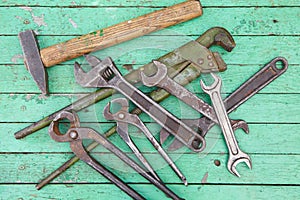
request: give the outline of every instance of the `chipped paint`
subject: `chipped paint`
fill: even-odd
[[[26,6],[24,7],[19,7],[22,9],[26,11],[30,12],[30,13],[35,24],[36,24],[40,27],[43,26],[47,26],[46,22],[44,20],[44,14],[43,14],[40,16],[38,16],[34,15],[33,10],[31,7],[26,7]]]
[[[78,28],[78,25],[71,19],[73,18],[69,18],[69,22],[71,23],[74,28]]]
[[[19,59],[22,59],[23,62],[24,58],[22,54],[18,54],[14,55],[11,59],[11,62],[16,63],[17,63]]]

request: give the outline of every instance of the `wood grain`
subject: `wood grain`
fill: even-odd
[[[42,49],[40,51],[41,58],[45,67],[49,67],[68,60],[87,54],[91,52],[100,50],[131,39],[177,24],[194,18],[202,15],[202,8],[199,1],[188,1],[160,10],[114,25],[67,41],[53,46]]]

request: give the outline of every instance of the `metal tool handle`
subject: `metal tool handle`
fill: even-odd
[[[277,57],[270,61],[267,65],[261,69],[253,76],[245,82],[234,92],[230,95],[224,100],[224,104],[228,113],[230,113],[262,89],[285,72],[288,67],[288,62],[285,58],[281,57]],[[206,117],[201,117],[198,121],[199,126],[203,129],[201,134],[204,138],[208,131],[215,123]],[[276,67],[278,62],[282,64],[282,68]]]
[[[142,110],[150,116],[160,125],[170,133],[171,133],[181,142],[191,149],[196,152],[200,152],[204,149],[206,144],[205,139],[198,134],[185,124],[170,113],[165,110],[154,101],[145,95],[139,90],[130,84],[126,84],[125,78],[121,77],[120,76],[120,80],[115,89],[119,91],[123,94],[128,98]]]
[[[288,66],[288,62],[285,58],[281,57],[277,57],[274,59],[257,73],[252,77],[237,90],[225,99],[224,103],[228,113],[232,112],[232,111],[251,97],[279,76],[286,71]],[[277,67],[277,63],[281,63],[282,65],[281,67]]]

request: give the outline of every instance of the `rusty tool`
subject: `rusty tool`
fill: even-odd
[[[201,87],[203,91],[209,95],[212,101],[213,107],[220,126],[222,130],[229,152],[229,157],[227,165],[228,170],[233,174],[239,177],[240,177],[239,173],[237,172],[236,167],[240,162],[245,162],[250,169],[252,168],[252,164],[249,155],[240,150],[239,146],[234,134],[224,103],[221,96],[221,87],[222,83],[221,78],[220,78],[216,75],[214,73],[210,73],[214,79],[214,83],[212,85],[208,86],[204,84],[203,80],[200,81]]]
[[[88,95],[46,117],[27,127],[15,133],[15,138],[20,139],[25,137],[49,125],[54,118],[62,111],[73,110],[78,111],[108,97],[113,93],[113,89],[100,89]],[[188,61],[184,61],[173,66],[172,63],[169,63],[174,54],[171,52],[157,59],[161,62],[165,63],[167,67],[171,67],[175,70],[168,76],[173,77],[177,75],[177,74],[185,68],[190,68],[181,75],[179,74],[176,81],[184,86],[201,75],[200,74],[203,66],[199,66],[194,63],[189,63]],[[229,32],[225,29],[220,27],[212,27],[195,40],[208,48],[214,45],[218,45],[222,47],[227,51],[231,51],[235,47],[235,43],[232,37]],[[44,179],[39,182],[35,187],[39,190],[69,168],[80,159],[75,156],[67,161],[61,166]],[[126,75],[126,79],[133,83],[137,83],[141,81],[139,76],[141,69],[150,73],[146,75],[154,74],[155,69],[151,69],[151,65],[145,65],[136,70],[133,71]],[[156,101],[159,102],[163,100],[169,96],[167,92],[159,88],[158,90],[151,92],[150,96]],[[105,136],[109,137],[116,132],[116,125],[106,132]],[[226,64],[220,60],[218,66],[213,67],[219,67],[219,71],[224,71],[226,68]],[[93,150],[99,143],[93,142],[87,147],[87,151]],[[139,108],[135,108],[131,113],[139,114],[142,112]]]
[[[155,178],[159,181],[161,181],[159,177],[146,159],[142,154],[138,148],[134,143],[130,137],[128,130],[128,122],[124,121],[124,120],[128,118],[128,116],[129,102],[124,98],[117,98],[108,103],[104,109],[103,112],[104,117],[108,120],[115,120],[117,123],[117,127],[116,131],[120,136],[126,143],[129,146],[136,156],[146,168],[152,175]],[[118,103],[121,107],[119,111],[113,114],[110,111],[110,104],[113,103]]]
[[[140,36],[183,22],[202,15],[202,7],[199,1],[195,0],[191,0],[184,2],[129,20],[91,33],[39,50],[34,31],[30,30],[18,33],[24,56],[24,62],[27,68],[43,94],[48,94],[47,81],[47,74],[44,67],[49,67],[74,58],[90,53],[90,52],[100,50]]]
[[[49,125],[54,118],[59,113],[64,110],[71,110],[78,111],[91,105],[112,95],[112,93],[115,91],[111,89],[101,89],[86,96],[67,106],[32,124],[15,133],[14,135],[16,139],[20,139],[25,137]],[[219,27],[215,27],[208,30],[204,33],[198,38],[195,40],[202,45],[208,48],[213,45],[217,45],[222,46],[225,50],[230,51],[235,47],[235,43],[232,37],[228,31],[223,28]],[[181,62],[177,61],[173,59],[175,54],[171,52],[157,59],[167,65],[168,69],[170,67],[174,68],[174,71],[168,76],[173,77],[176,75],[186,67],[189,66],[193,68],[193,74],[188,74],[191,78],[186,76],[182,78],[182,84],[187,84],[193,79],[199,76],[201,71],[204,66],[200,66],[194,63],[190,63],[181,58]],[[151,63],[134,70],[125,76],[126,80],[127,80],[134,84],[140,82],[140,76],[139,76],[141,69],[148,75],[154,74],[155,70],[154,66]],[[159,92],[155,92],[152,97],[160,101],[168,97],[168,93],[163,91]],[[211,70],[219,69],[219,71],[224,71],[226,68],[226,64],[222,62],[220,58],[217,66],[213,66]]]
[[[110,57],[109,57],[99,62],[100,63],[87,72],[83,71],[79,63],[75,62],[74,67],[74,71],[76,82],[84,87],[100,88],[98,87],[112,88],[118,91],[125,96],[130,100],[144,112],[150,116],[154,120],[162,127],[163,127],[179,141],[192,150],[196,152],[200,152],[205,148],[206,142],[200,135],[177,118],[149,97],[128,82],[121,74],[113,62]]]
[[[125,184],[122,180],[108,170],[88,154],[83,144],[83,140],[90,139],[95,141],[100,144],[118,157],[129,166],[139,173],[142,176],[153,184],[163,192],[170,198],[179,200],[182,199],[174,193],[161,182],[157,180],[150,175],[137,164],[117,147],[96,131],[90,128],[80,127],[80,122],[77,114],[74,112],[63,111],[56,117],[50,125],[49,129],[49,133],[52,139],[58,142],[69,142],[72,150],[76,156],[93,168],[101,174],[112,182],[130,196],[135,199],[145,199],[141,196],[130,187]],[[65,119],[70,120],[70,127],[65,134],[60,132],[59,127],[59,121]]]
[[[141,120],[136,114],[130,114],[128,110],[129,108],[129,104],[126,98],[117,98],[108,103],[104,109],[103,114],[105,118],[109,120],[113,120],[117,121],[117,132],[123,133],[123,135],[127,135],[126,136],[124,140],[126,141],[130,140],[129,136],[128,135],[128,124],[131,124],[137,127],[144,133],[147,138],[158,152],[162,156],[172,169],[187,187],[187,182],[186,178],[178,168],[172,160],[163,149],[149,130]],[[121,106],[120,110],[114,113],[111,113],[110,109],[110,105],[113,103],[117,103],[121,105]]]
[[[236,90],[224,100],[225,108],[226,106],[227,113],[230,113],[258,92],[281,75],[287,70],[288,66],[288,61],[283,57],[276,57],[267,64],[256,73],[249,79],[245,82]],[[201,127],[202,132],[201,133],[202,136],[205,137],[210,128],[216,123],[204,116],[199,119],[183,119],[184,122],[190,126],[196,128]],[[167,132],[162,129],[162,132],[160,133],[161,139],[161,144],[165,141],[169,135]],[[181,144],[177,143],[169,146],[169,150],[176,150],[182,146]]]
[[[158,61],[153,61],[156,66],[157,66],[157,70],[156,74],[150,77],[141,72],[141,77],[143,84],[150,87],[153,86],[157,86],[165,90],[176,97],[181,100],[194,109],[216,123],[218,122],[216,115],[212,107],[194,94],[186,89],[181,85],[176,82],[167,75],[167,67],[162,63]],[[241,128],[247,133],[249,131],[247,123],[241,120],[231,120],[231,123],[234,129]],[[201,63],[209,62],[213,59],[213,55],[209,52],[208,53],[204,47],[197,47],[203,49]],[[193,42],[189,42],[186,46],[191,45],[198,45]],[[174,145],[170,145],[171,148]],[[212,64],[211,62],[207,64]],[[197,127],[200,129],[202,127]]]

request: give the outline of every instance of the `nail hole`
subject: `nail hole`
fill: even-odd
[[[283,61],[277,61],[275,65],[276,65],[276,68],[280,70],[284,68],[284,64]]]
[[[214,160],[214,163],[216,166],[220,166],[221,164],[220,160],[216,160],[218,159]]]

